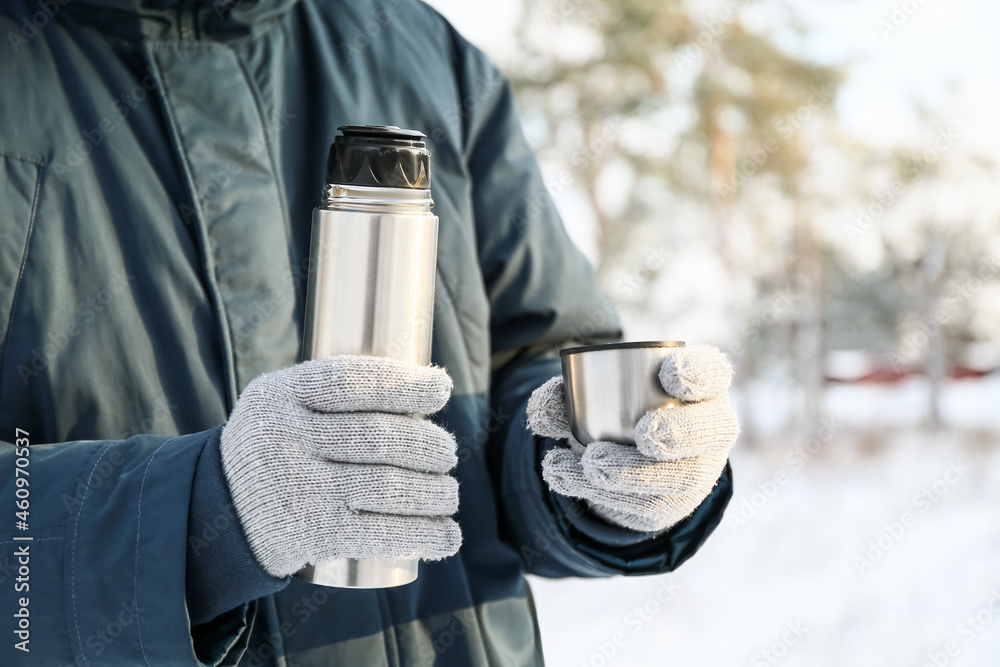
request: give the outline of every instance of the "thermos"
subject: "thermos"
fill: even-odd
[[[430,365],[438,219],[431,211],[433,204],[430,193],[430,157],[421,132],[390,126],[343,126],[330,149],[322,204],[313,211],[302,359],[313,359],[345,354],[382,356],[424,365]],[[418,561],[406,559],[339,559],[308,565],[295,575],[311,583],[344,588],[386,588],[410,583],[417,578]]]

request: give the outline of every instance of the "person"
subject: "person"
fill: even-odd
[[[672,570],[691,556],[716,527],[733,492],[727,456],[738,430],[725,395],[732,370],[719,351],[696,345],[672,355],[660,373],[665,385],[690,404],[643,418],[639,450],[605,443],[582,452],[568,438],[557,351],[570,345],[621,340],[618,320],[588,264],[568,239],[521,131],[510,86],[496,68],[432,9],[416,1],[220,0],[14,0],[0,9],[0,233],[0,473],[3,664],[480,665],[541,665],[539,633],[525,572],[547,577],[655,574]],[[431,369],[369,357],[341,357],[298,364],[311,214],[322,188],[325,153],[339,125],[392,124],[426,133],[433,158],[432,190],[440,232]],[[337,556],[422,557],[419,579],[398,589],[325,589],[288,576],[307,563]],[[435,413],[423,423],[410,412]]]

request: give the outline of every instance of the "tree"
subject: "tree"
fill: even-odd
[[[560,164],[566,182],[588,201],[595,220],[598,274],[625,310],[656,310],[663,319],[674,318],[693,306],[689,299],[661,299],[672,262],[662,262],[636,276],[636,248],[667,247],[676,259],[691,255],[698,239],[712,247],[719,263],[721,309],[729,315],[729,349],[745,382],[755,375],[755,360],[774,334],[791,339],[800,386],[805,387],[804,423],[816,423],[823,376],[822,309],[820,305],[824,257],[814,227],[815,194],[808,181],[812,143],[826,140],[840,73],[782,49],[773,33],[748,28],[743,16],[748,3],[727,3],[710,16],[698,15],[692,5],[674,0],[545,0],[525,6],[519,36],[521,57],[508,65],[530,134],[542,158]],[[748,329],[745,322],[768,310],[783,293],[798,295],[790,317]],[[752,7],[778,17],[785,28],[797,29],[788,4],[758,3]]]

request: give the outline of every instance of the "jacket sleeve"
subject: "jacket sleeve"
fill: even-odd
[[[533,436],[526,428],[523,409],[532,390],[561,371],[556,349],[569,345],[620,340],[621,332],[614,306],[599,288],[591,266],[568,238],[532,153],[522,135],[510,85],[484,55],[455,34],[463,99],[476,99],[475,109],[464,128],[465,154],[473,182],[473,203],[480,265],[490,302],[492,371],[491,401],[498,414],[516,414],[492,437],[489,458],[507,538],[521,553],[527,571],[545,576],[600,576],[671,571],[694,553],[720,521],[732,492],[729,466],[710,495],[691,516],[663,534],[643,534],[612,526],[591,515],[581,504],[550,492],[540,475],[540,459],[555,442]]]
[[[122,440],[29,445],[30,435],[19,433],[26,440],[0,444],[0,558],[1,612],[6,619],[24,617],[18,646],[8,638],[0,647],[0,664],[198,664],[202,661],[219,664],[238,657],[252,618],[252,605],[245,603],[201,629],[196,652],[185,593],[190,503],[200,455],[220,430],[216,429],[177,437],[141,435]]]

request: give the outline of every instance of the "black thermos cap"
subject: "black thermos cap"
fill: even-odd
[[[329,184],[417,189],[429,189],[430,177],[430,155],[424,141],[425,135],[418,131],[383,125],[347,125],[337,128],[341,133],[331,145],[327,164],[326,179]]]

